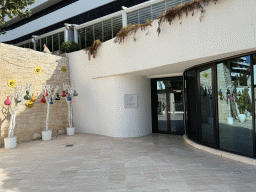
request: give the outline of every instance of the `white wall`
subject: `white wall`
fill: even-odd
[[[215,4],[205,7],[206,12],[202,22],[199,21],[200,13],[196,13],[192,18],[191,13],[187,19],[184,15],[181,20],[175,20],[173,24],[162,23],[162,31],[159,38],[156,31],[158,26],[155,20],[150,30],[149,35],[145,36],[146,32],[138,30],[137,35],[137,41],[133,42],[132,35],[126,39],[124,44],[114,44],[113,39],[104,43],[99,50],[96,58],[89,61],[87,54],[83,50],[68,54],[70,64],[71,78],[71,82],[77,84],[77,89],[80,94],[74,107],[74,120],[77,131],[89,133],[94,133],[118,137],[140,136],[150,133],[152,129],[151,124],[150,82],[144,77],[150,77],[164,75],[180,74],[189,67],[203,63],[255,50],[256,43],[255,38],[256,25],[255,12],[256,7],[255,0],[248,0],[244,1],[236,0],[220,0]],[[139,107],[134,109],[124,109],[124,94],[138,94],[139,102]]]
[[[151,101],[150,80],[144,77],[138,76],[120,76],[108,77],[96,79],[92,79],[95,69],[93,65],[84,65],[84,60],[87,59],[87,55],[77,52],[72,54],[69,59],[70,65],[70,76],[72,79],[71,83],[75,84],[76,89],[79,94],[76,100],[73,104],[74,118],[74,122],[77,132],[100,134],[115,137],[134,137],[147,135],[152,132],[151,119]],[[138,94],[138,108],[124,108],[124,94]]]

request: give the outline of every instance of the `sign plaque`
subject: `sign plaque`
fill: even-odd
[[[124,96],[125,108],[134,108],[138,107],[137,98],[137,94],[125,94]]]

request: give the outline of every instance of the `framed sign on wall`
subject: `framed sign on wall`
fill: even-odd
[[[138,104],[137,99],[138,95],[136,94],[125,94],[124,97],[124,107],[127,108],[134,108],[138,107]]]

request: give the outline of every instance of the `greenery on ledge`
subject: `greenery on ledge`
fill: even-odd
[[[66,41],[68,42],[63,42],[60,48],[61,51],[68,53],[80,50],[80,48],[79,44],[76,43],[72,41]]]

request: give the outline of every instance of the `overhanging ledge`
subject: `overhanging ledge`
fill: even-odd
[[[246,157],[239,155],[234,154],[227,152],[215,149],[201,145],[192,141],[185,135],[183,137],[186,142],[187,143],[192,146],[196,148],[213,154],[223,157],[227,158],[241,162],[252,165],[256,165],[256,159]]]

